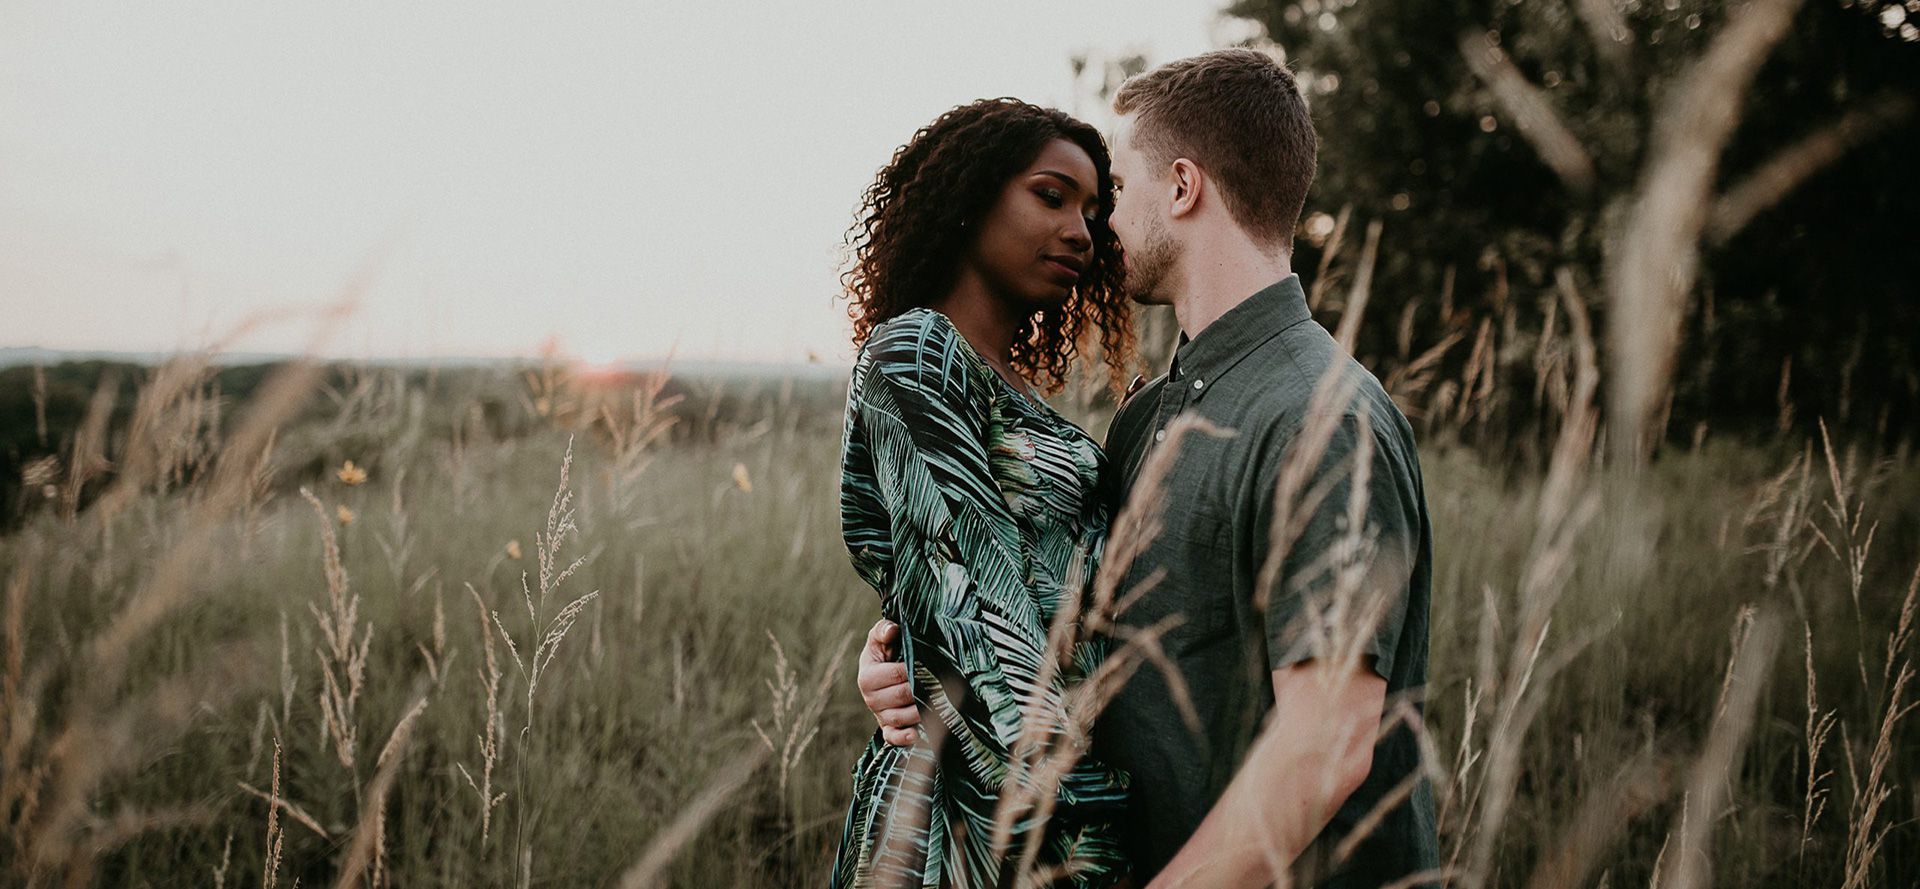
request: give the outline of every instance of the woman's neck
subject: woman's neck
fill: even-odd
[[[994,294],[977,274],[963,269],[953,286],[945,296],[933,303],[932,307],[947,317],[972,346],[1005,374],[1012,372],[1012,347],[1015,337],[1024,318],[1012,301]]]

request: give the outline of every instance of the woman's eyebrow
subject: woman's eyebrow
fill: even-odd
[[[1081,186],[1074,178],[1066,174],[1052,170],[1042,170],[1033,174],[1039,176],[1049,176],[1059,180],[1065,184],[1076,190],[1080,190]]]

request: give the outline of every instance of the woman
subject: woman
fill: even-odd
[[[843,446],[842,528],[856,571],[880,593],[883,614],[903,627],[900,645],[925,728],[911,748],[891,747],[877,733],[854,768],[854,792],[833,877],[834,886],[1008,886],[1024,860],[1077,888],[1119,885],[1128,870],[1110,824],[1125,799],[1126,776],[1084,757],[1055,778],[1031,768],[1034,749],[1074,744],[1059,705],[1067,689],[1091,674],[1101,655],[1098,641],[1078,640],[1064,658],[1049,664],[1048,631],[1059,613],[1077,614],[1108,527],[1107,467],[1097,443],[1042,402],[1032,383],[1057,391],[1082,339],[1097,339],[1116,376],[1128,356],[1131,337],[1118,240],[1107,224],[1113,192],[1106,149],[1095,129],[1057,111],[1002,98],[961,106],[941,116],[901,147],[865,194],[861,218],[849,234],[855,261],[845,277],[856,341],[863,343],[850,388]],[[1011,837],[995,848],[1002,797],[1013,799]],[[1017,800],[1043,795],[1032,807]]]

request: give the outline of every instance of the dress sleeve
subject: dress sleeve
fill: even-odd
[[[954,704],[960,723],[950,737],[978,775],[1004,776],[1025,719],[1048,718],[1048,742],[1059,740],[1065,677],[1060,669],[1042,684],[1048,631],[1027,581],[1022,532],[990,471],[988,449],[992,387],[948,321],[930,312],[901,317],[877,330],[867,346],[871,366],[859,391],[858,419],[869,435],[877,492],[887,512],[894,549],[891,608],[909,636],[916,663],[944,681],[964,679],[966,690]],[[1121,796],[1125,779],[1083,758],[1058,789],[1062,802]]]

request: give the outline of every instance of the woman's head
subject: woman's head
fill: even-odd
[[[1121,286],[1123,264],[1118,241],[1108,222],[1114,199],[1107,151],[1096,129],[1065,114],[1011,99],[991,99],[955,108],[920,130],[897,151],[864,194],[858,220],[847,236],[854,262],[844,276],[856,342],[864,342],[874,327],[914,307],[929,305],[945,295],[963,269],[979,276],[997,298],[1007,299],[1030,315],[1013,344],[1013,366],[1045,389],[1058,388],[1082,341],[1097,333],[1106,361],[1116,376],[1125,366],[1131,347],[1129,305]]]

